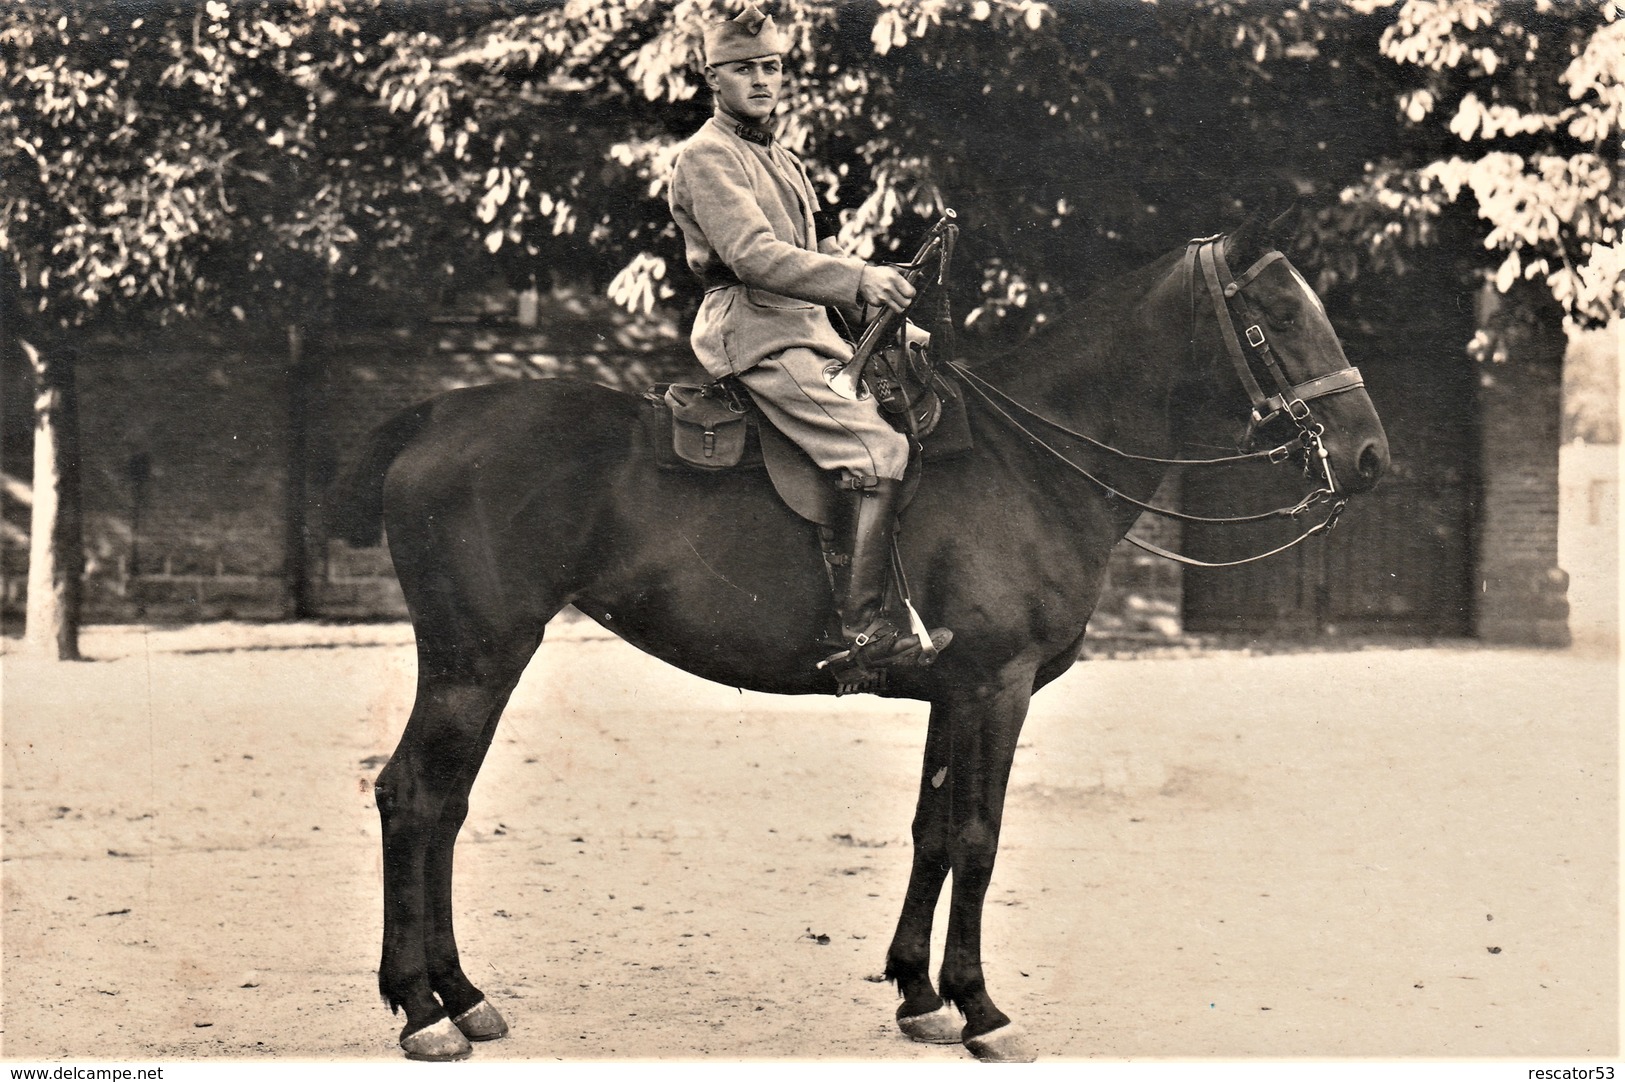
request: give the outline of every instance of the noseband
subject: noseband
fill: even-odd
[[[1243,294],[1246,287],[1276,260],[1285,259],[1279,251],[1269,251],[1238,277],[1232,275],[1222,253],[1223,234],[1189,241],[1183,260],[1191,307],[1191,351],[1196,356],[1197,301],[1196,270],[1200,267],[1225,349],[1252,406],[1242,452],[1235,455],[1204,459],[1164,458],[1127,452],[1030,410],[956,361],[949,366],[996,413],[1054,457],[1111,495],[1143,510],[1178,521],[1210,525],[1235,525],[1299,516],[1325,498],[1333,500],[1327,516],[1290,541],[1268,551],[1232,561],[1210,562],[1187,557],[1126,534],[1125,539],[1143,550],[1186,565],[1211,568],[1238,566],[1271,557],[1335,527],[1348,499],[1339,493],[1323,440],[1324,426],[1314,419],[1310,401],[1364,385],[1359,371],[1351,366],[1295,384],[1287,376],[1270,345],[1261,320]],[[1139,501],[1116,489],[1050,445],[999,403],[1056,432],[1126,460],[1182,467],[1210,467],[1264,460],[1277,465],[1302,455],[1306,474],[1320,483],[1294,505],[1245,516],[1211,517],[1193,515]],[[1262,430],[1284,416],[1298,429],[1295,439],[1265,450],[1251,450]],[[1254,374],[1248,353],[1272,375],[1279,393],[1266,396]],[[1232,319],[1232,302],[1245,325],[1245,349]]]

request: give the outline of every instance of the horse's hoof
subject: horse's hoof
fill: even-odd
[[[402,1036],[399,1043],[407,1058],[414,1060],[438,1062],[460,1060],[472,1055],[472,1046],[459,1028],[448,1018],[443,1018],[408,1035]]]
[[[898,1016],[897,1023],[902,1033],[914,1041],[935,1044],[953,1044],[961,1042],[963,1024],[956,1011],[945,1004],[936,1010],[928,1013],[909,1016]]]
[[[1024,1032],[1012,1022],[982,1035],[966,1039],[964,1045],[978,1061],[985,1062],[1024,1063],[1036,1060],[1036,1055],[1027,1044]]]
[[[505,1037],[508,1032],[508,1025],[498,1011],[485,999],[481,999],[477,1004],[452,1019],[457,1029],[470,1041],[488,1041]]]

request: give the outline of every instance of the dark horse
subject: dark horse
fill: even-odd
[[[901,994],[898,1023],[912,1038],[965,1045],[982,1059],[1026,1059],[1019,1032],[988,995],[981,963],[981,916],[997,850],[1008,775],[1030,697],[1077,659],[1111,553],[1182,448],[1234,437],[1252,404],[1252,434],[1287,433],[1275,457],[1303,465],[1330,505],[1374,485],[1387,463],[1386,435],[1319,302],[1255,218],[1228,237],[1210,239],[1198,270],[1198,241],[1106,287],[1066,323],[1015,355],[962,370],[975,452],[931,464],[901,523],[901,552],[918,609],[956,635],[934,667],[897,672],[885,694],[931,703],[908,884],[885,970]],[[410,722],[374,789],[382,821],[385,920],[379,989],[392,1008],[406,1011],[400,1044],[412,1058],[459,1059],[474,1041],[503,1036],[507,1023],[463,972],[453,934],[453,850],[474,781],[506,703],[552,617],[570,603],[640,649],[707,680],[771,693],[831,693],[831,677],[815,670],[832,602],[814,527],[785,508],[762,472],[691,474],[657,470],[634,397],[589,384],[543,379],[447,392],[383,425],[352,477],[342,536],[356,544],[377,543],[381,521],[417,634],[418,684]],[[938,983],[929,976],[932,912],[951,871],[951,910]],[[1232,315],[1244,326],[1249,346],[1238,350]],[[1273,379],[1281,394],[1259,393]]]

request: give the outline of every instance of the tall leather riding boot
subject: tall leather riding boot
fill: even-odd
[[[892,540],[903,482],[884,478],[863,480],[864,487],[842,488],[842,517],[837,526],[837,544],[850,555],[848,564],[836,577],[835,604],[847,650],[831,659],[868,668],[929,664],[932,656],[924,652],[918,636],[898,628],[886,614],[886,595],[891,573]],[[953,636],[948,629],[932,629],[929,634],[936,651],[946,646]]]

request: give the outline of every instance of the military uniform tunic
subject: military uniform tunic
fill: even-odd
[[[832,391],[823,375],[827,366],[849,359],[852,349],[835,331],[824,308],[856,306],[863,262],[855,257],[820,253],[814,220],[818,198],[800,160],[779,145],[724,115],[713,116],[679,151],[670,187],[670,207],[685,239],[687,263],[707,289],[690,337],[697,359],[713,377],[737,375],[767,416],[822,467],[859,476],[901,478],[907,466],[908,442],[880,416],[872,400],[849,401]]]

